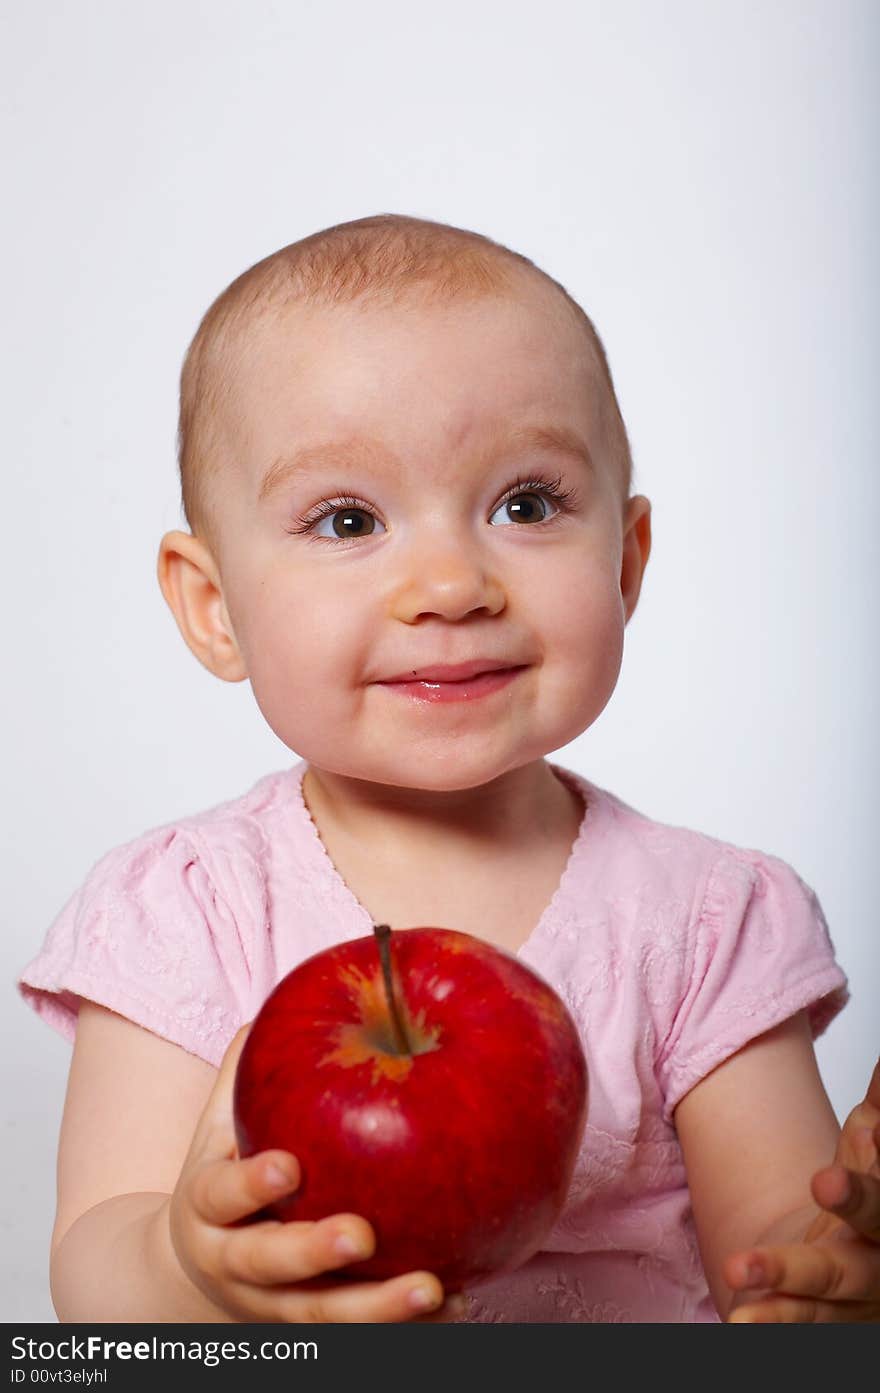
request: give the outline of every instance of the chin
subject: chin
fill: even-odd
[[[516,742],[513,750],[495,754],[485,749],[466,749],[465,742],[446,739],[434,749],[422,747],[390,756],[387,751],[357,768],[354,761],[347,769],[338,771],[344,776],[359,778],[369,782],[433,793],[453,793],[485,786],[517,769],[523,768],[542,759],[547,751],[543,746],[525,750],[521,742]]]

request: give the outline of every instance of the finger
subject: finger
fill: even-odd
[[[877,1062],[868,1085],[865,1096],[849,1113],[843,1125],[835,1157],[836,1161],[850,1167],[865,1168],[876,1160],[876,1129],[880,1123],[880,1061]],[[870,1140],[864,1136],[866,1132],[875,1134]],[[866,1149],[868,1154],[867,1164],[863,1159]]]
[[[844,1240],[818,1244],[801,1243],[756,1249],[734,1255],[725,1266],[727,1279],[733,1290],[793,1297],[822,1298],[839,1302],[877,1301],[880,1290],[880,1252],[870,1244]]]
[[[375,1234],[370,1224],[359,1215],[339,1214],[317,1222],[268,1222],[237,1231],[230,1236],[224,1260],[227,1272],[232,1279],[249,1285],[266,1286],[305,1282],[371,1256],[375,1250]],[[427,1323],[444,1323],[460,1319],[466,1311],[465,1297],[460,1293],[447,1296],[441,1308],[419,1318]]]
[[[210,1161],[198,1170],[191,1182],[191,1205],[203,1222],[214,1226],[227,1226],[255,1214],[271,1202],[296,1189],[300,1183],[301,1173],[297,1158],[290,1153],[279,1150],[269,1150],[245,1159],[222,1159]]]
[[[877,1303],[851,1303],[822,1301],[805,1298],[793,1298],[774,1294],[758,1302],[738,1307],[727,1316],[727,1323],[835,1323],[876,1322],[880,1316]]]
[[[875,1109],[880,1113],[880,1058],[878,1058],[866,1091],[865,1100]]]
[[[252,1023],[246,1023],[235,1035],[227,1048],[220,1065],[215,1083],[203,1110],[195,1133],[190,1151],[207,1159],[227,1158],[235,1153],[235,1140],[232,1107],[232,1097],[238,1061]]]
[[[856,1131],[853,1138],[853,1150],[855,1154],[855,1164],[849,1168],[880,1176],[880,1118],[876,1122],[863,1126]]]
[[[375,1234],[369,1223],[359,1215],[339,1214],[317,1222],[266,1222],[235,1233],[227,1249],[226,1262],[228,1275],[235,1281],[250,1286],[266,1286],[307,1282],[346,1265],[372,1256],[375,1250]],[[430,1301],[417,1306],[414,1316],[408,1306],[404,1317],[396,1313],[391,1319],[414,1319],[426,1323],[449,1323],[462,1319],[466,1310],[465,1296],[459,1292],[446,1296],[438,1308],[434,1304],[439,1294],[432,1281]],[[390,1295],[398,1304],[402,1293],[391,1286]],[[424,1285],[419,1279],[417,1290],[424,1291]]]
[[[423,1271],[410,1273],[379,1283],[341,1282],[328,1288],[294,1291],[282,1298],[282,1320],[309,1323],[395,1323],[417,1321],[442,1312],[446,1293],[435,1274]]]
[[[427,1320],[433,1317],[442,1317],[446,1308],[443,1288],[436,1275],[426,1272],[413,1272],[382,1282],[339,1282],[325,1286],[260,1287],[236,1283],[230,1284],[230,1300],[242,1318],[275,1323],[313,1324],[334,1323],[395,1323]]]
[[[456,1323],[461,1321],[465,1318],[467,1307],[466,1298],[461,1292],[446,1296],[441,1307],[429,1315],[415,1318],[417,1323]]]
[[[228,1275],[235,1280],[260,1286],[306,1281],[371,1256],[375,1250],[375,1234],[366,1219],[354,1214],[338,1214],[315,1222],[288,1222],[268,1221],[230,1232],[224,1248],[224,1264]]]
[[[824,1209],[845,1220],[852,1229],[875,1243],[880,1243],[880,1180],[873,1175],[850,1170],[835,1165],[815,1173],[811,1180],[811,1188],[814,1199]]]

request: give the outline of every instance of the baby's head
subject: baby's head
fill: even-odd
[[[631,455],[603,349],[590,320],[560,286],[523,257],[473,232],[409,218],[382,215],[331,228],[273,254],[240,276],[209,308],[186,356],[181,383],[180,468],[187,532],[168,533],[160,546],[159,581],[188,645],[204,665],[226,681],[249,678],[264,717],[288,747],[320,768],[372,782],[439,790],[471,788],[559,748],[587,728],[606,705],[619,675],[625,625],[634,609],[650,547],[650,504],[630,493]],[[508,684],[478,699],[439,703],[412,699],[384,683],[402,673],[476,659],[521,669]]]

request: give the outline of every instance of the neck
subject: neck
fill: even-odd
[[[410,853],[415,849],[442,857],[462,853],[476,859],[490,850],[495,854],[517,851],[577,830],[583,811],[582,800],[557,778],[544,759],[507,772],[476,788],[441,791],[399,787],[350,778],[309,765],[303,779],[303,798],[319,831],[331,826],[337,834],[364,848],[381,845],[385,853],[398,846]]]

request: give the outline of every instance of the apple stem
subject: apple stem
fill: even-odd
[[[377,941],[390,1017],[397,1050],[399,1054],[412,1055],[412,1051],[398,1006],[391,957],[390,941],[392,930],[389,924],[373,925]]]

